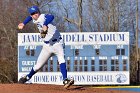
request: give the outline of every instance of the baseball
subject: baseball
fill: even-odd
[[[24,25],[25,24],[21,23],[18,25],[18,29],[23,29]]]
[[[20,25],[19,24],[18,29],[22,29],[23,27],[24,26]]]

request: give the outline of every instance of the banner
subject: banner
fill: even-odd
[[[129,74],[129,33],[127,32],[78,32],[75,32],[71,33],[61,33],[62,39],[63,37],[65,57],[68,73],[68,77],[70,78],[74,78],[75,82],[75,85],[102,85],[106,84],[111,85],[125,85],[130,83]],[[29,73],[31,69],[36,63],[38,57],[42,48],[43,42],[40,37],[39,33],[19,33],[18,36],[18,79],[25,75]],[[36,73],[28,83],[50,84],[54,84],[63,85],[62,76],[60,72],[60,69],[58,61],[56,56],[52,56],[41,69],[38,73]]]

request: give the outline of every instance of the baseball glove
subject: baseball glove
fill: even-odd
[[[47,33],[47,31],[41,31],[40,34],[41,34],[41,38],[45,38],[45,37]]]
[[[48,26],[46,26],[44,25],[41,32],[41,38],[45,38],[46,35],[48,31]]]

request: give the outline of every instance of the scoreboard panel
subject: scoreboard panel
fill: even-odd
[[[65,58],[67,66],[68,73],[68,77],[72,77],[76,81],[75,84],[80,85],[108,84],[110,85],[113,84],[119,85],[122,84],[129,84],[129,33],[127,32],[86,32],[80,33],[77,32],[73,33],[61,33],[64,42],[64,46]],[[27,74],[36,63],[36,61],[39,55],[42,48],[43,43],[40,38],[38,33],[20,33],[18,36],[18,41],[19,39],[18,46],[18,74],[19,78],[23,75]],[[29,82],[35,83],[50,84],[62,84],[62,76],[60,72],[60,69],[57,58],[56,56],[52,56],[46,63],[39,72],[35,74],[31,80]]]

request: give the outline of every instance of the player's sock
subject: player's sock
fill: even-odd
[[[36,73],[33,68],[32,68],[30,72],[27,76],[29,79]]]
[[[60,64],[60,68],[63,78],[64,81],[67,77],[67,74],[66,63],[62,63]]]

